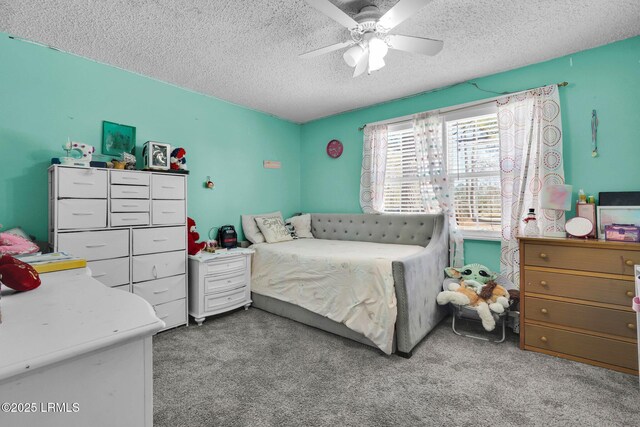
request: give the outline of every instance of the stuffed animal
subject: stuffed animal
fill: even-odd
[[[171,153],[170,164],[170,168],[174,170],[187,170],[186,161],[186,151],[182,148],[177,147]]]
[[[17,291],[27,291],[32,290],[40,286],[41,282],[38,274],[32,266],[9,255],[3,255],[0,259],[0,282],[5,285]]]
[[[197,241],[200,237],[199,233],[196,230],[196,226],[195,222],[192,218],[188,217],[187,219],[187,223],[188,253],[190,255],[196,255],[206,247],[206,242],[202,242],[198,243]]]
[[[509,295],[505,288],[499,285],[495,281],[497,274],[492,272],[486,267],[480,264],[469,264],[459,269],[451,267],[445,268],[446,275],[451,278],[460,279],[460,283],[450,283],[447,290],[440,292],[437,297],[437,303],[443,305],[449,303],[461,306],[467,306],[476,309],[484,327],[488,331],[495,329],[495,319],[491,312],[502,313],[509,304]]]

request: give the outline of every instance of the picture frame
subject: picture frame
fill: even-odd
[[[169,170],[170,166],[171,144],[152,141],[148,141],[144,143],[143,149],[144,169],[155,170]]]
[[[135,154],[136,136],[136,127],[107,121],[103,121],[102,136],[102,155],[121,156],[124,151],[124,153]]]
[[[597,206],[597,223],[598,239],[605,239],[605,226],[616,224],[631,224],[636,226],[640,226],[640,206]]]

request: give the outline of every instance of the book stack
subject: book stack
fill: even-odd
[[[31,265],[39,274],[74,269],[81,268],[85,268],[87,264],[86,260],[74,257],[64,252],[53,252],[55,253],[28,255],[19,257],[20,260]]]

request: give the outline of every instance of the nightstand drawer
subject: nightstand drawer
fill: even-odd
[[[106,218],[107,210],[107,203],[106,199],[101,200],[87,199],[66,199],[58,201],[58,228],[62,230],[67,229],[102,228],[107,226]]]
[[[185,198],[185,178],[181,176],[172,176],[168,174],[153,174],[151,179],[152,185],[152,199],[164,199],[177,200]]]
[[[154,308],[157,317],[165,322],[165,329],[166,329],[183,324],[186,324],[186,304],[185,299],[178,300],[154,306]]]
[[[530,297],[525,297],[526,319],[544,322],[586,330],[635,339],[636,335],[636,317],[635,312],[596,307],[574,303],[562,302]]]
[[[569,251],[565,246],[546,244],[538,244],[526,243],[524,260],[525,266],[535,266],[574,270],[633,275],[633,264],[640,264],[640,252],[631,250],[604,248],[573,247]]]
[[[525,327],[525,345],[546,350],[565,354],[634,370],[638,370],[638,356],[636,344],[605,338],[540,326],[528,324]]]
[[[247,285],[247,282],[244,271],[231,276],[222,277],[217,275],[211,276],[206,276],[204,279],[204,290],[205,294],[210,294],[223,292],[239,288]]]
[[[133,230],[133,254],[136,255],[179,250],[184,250],[186,247],[186,229],[183,225],[182,227],[167,227],[155,228],[137,229]]]
[[[91,276],[95,279],[110,287],[124,285],[129,283],[129,257],[121,258],[88,262],[87,264],[91,271]]]
[[[153,305],[161,304],[183,298],[185,298],[185,275],[177,276],[154,280],[142,283],[137,283],[133,285],[133,293],[137,294]]]
[[[246,288],[242,288],[219,294],[208,295],[204,297],[204,312],[212,312],[224,309],[236,305],[243,305],[246,301]]]
[[[186,222],[185,201],[181,200],[153,200],[152,205],[152,221],[153,225],[185,224]]]
[[[58,198],[82,198],[107,199],[107,171],[90,168],[64,168],[62,167],[58,169]]]
[[[133,257],[133,282],[138,282],[157,279],[165,277],[184,274],[186,270],[186,255],[184,250],[180,251],[163,253],[148,255],[138,255]]]
[[[111,184],[124,184],[128,185],[149,186],[149,182],[150,182],[148,173],[143,173],[123,171],[118,171],[112,170],[111,172],[110,170]]]
[[[116,231],[104,231],[61,233],[58,236],[58,250],[66,252],[77,257],[83,258],[89,261],[113,258],[127,257],[129,254],[129,230],[118,230]]]
[[[618,280],[602,277],[574,275],[531,270],[524,268],[524,279],[527,293],[535,293],[554,296],[558,296],[619,305],[628,308],[635,293],[633,281]]]
[[[115,227],[120,226],[149,225],[149,212],[131,212],[129,213],[111,213],[111,226]]]
[[[111,197],[121,199],[149,199],[149,187],[144,186],[122,185],[111,185]]]
[[[226,274],[243,271],[246,269],[246,258],[243,256],[231,256],[206,262],[204,275]]]
[[[149,212],[150,203],[149,200],[131,199],[111,199],[111,212]]]

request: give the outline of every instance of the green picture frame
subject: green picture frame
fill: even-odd
[[[107,121],[103,121],[102,144],[102,154],[116,156],[121,156],[123,152],[135,154],[136,136],[136,127],[125,125]]]

